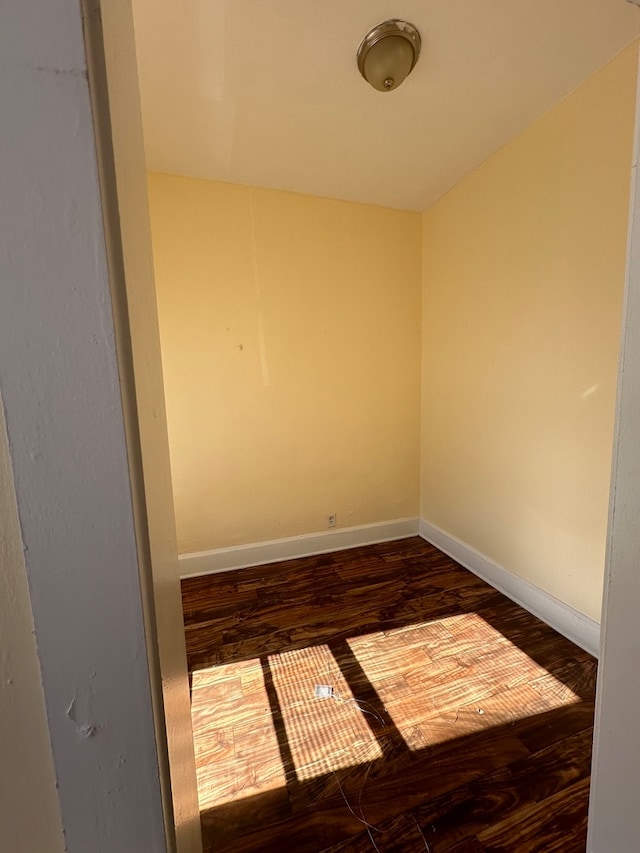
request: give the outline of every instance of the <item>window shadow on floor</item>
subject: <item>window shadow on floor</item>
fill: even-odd
[[[303,781],[295,780],[283,787],[205,810],[201,815],[205,850],[253,853],[286,850],[308,853],[373,850],[371,835],[381,852],[428,850],[439,853],[484,833],[494,842],[490,849],[507,851],[561,849],[567,853],[583,853],[585,848],[591,745],[592,707],[584,703],[532,716],[516,723],[489,729],[402,755],[385,754],[381,759]],[[555,802],[519,834],[518,826],[500,826],[519,811],[550,798]],[[562,848],[552,846],[562,841]]]
[[[548,799],[555,802],[522,832],[535,831],[548,845],[520,849],[552,849],[553,838],[566,834],[565,852],[584,851],[596,664],[592,658],[483,582],[420,540],[413,553],[409,545],[396,566],[375,559],[356,566],[351,578],[334,577],[335,555],[301,561],[311,576],[307,584],[294,560],[287,563],[280,584],[272,568],[236,574],[238,611],[211,619],[210,644],[191,642],[190,668],[195,671],[258,659],[282,769],[282,782],[260,793],[241,791],[236,797],[203,809],[201,818],[206,849],[231,851],[371,851],[447,851],[465,840],[488,849],[516,852],[508,817]],[[282,656],[325,646],[354,714],[360,717],[377,754],[332,768],[318,762],[318,772],[301,769],[300,750],[306,736],[290,709],[304,701],[298,690],[284,686]],[[408,684],[417,696],[429,696],[432,704],[414,727],[401,695]],[[309,740],[327,735],[328,729],[310,726]],[[383,663],[398,679],[378,676]],[[313,579],[325,570],[320,594]],[[329,707],[319,700],[317,715]],[[368,741],[361,724],[358,740]],[[501,669],[496,677],[493,666],[499,658]]]

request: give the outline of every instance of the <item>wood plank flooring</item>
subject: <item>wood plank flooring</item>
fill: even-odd
[[[554,853],[585,853],[596,665],[595,660],[418,537],[393,542],[183,581],[182,586],[203,839],[206,853],[251,853],[288,850],[297,853],[415,853]],[[328,698],[316,697],[317,686],[327,688]]]

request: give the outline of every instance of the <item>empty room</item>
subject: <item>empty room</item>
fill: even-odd
[[[429,851],[433,853],[585,851],[630,195],[638,52],[639,9],[624,1],[326,3],[133,1],[149,208],[201,831],[205,851]]]

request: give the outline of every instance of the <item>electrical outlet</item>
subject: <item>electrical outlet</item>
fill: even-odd
[[[332,513],[327,516],[327,526],[328,528],[332,528],[337,526],[337,515],[336,513]]]

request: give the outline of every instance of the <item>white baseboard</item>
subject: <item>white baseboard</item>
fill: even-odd
[[[352,527],[342,529],[338,528],[317,533],[193,553],[179,555],[180,577],[185,578],[225,571],[320,554],[419,535],[419,518],[405,518],[395,520]]]
[[[432,544],[554,629],[597,658],[600,650],[600,625],[596,622],[528,581],[506,570],[473,548],[425,520],[421,519],[419,523],[419,532],[421,537]]]
[[[591,654],[598,658],[600,642],[600,625],[528,581],[506,570],[473,548],[423,519],[405,518],[390,521],[291,537],[179,555],[180,578],[187,578],[315,555],[419,535],[508,597]]]

